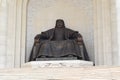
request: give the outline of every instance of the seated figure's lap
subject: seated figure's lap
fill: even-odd
[[[76,44],[75,40],[70,40],[56,41],[47,41],[49,40],[41,42],[41,48],[39,54],[40,52],[39,57],[41,56],[56,57],[56,58],[59,57],[57,58],[66,56],[68,55],[71,56],[77,56],[78,55],[77,52],[79,50],[75,50],[80,48],[77,47],[80,47]]]

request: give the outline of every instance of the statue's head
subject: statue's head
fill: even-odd
[[[64,21],[62,19],[58,19],[56,20],[56,24],[55,28],[64,28],[65,26]]]

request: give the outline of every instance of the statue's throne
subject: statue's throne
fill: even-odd
[[[42,56],[35,59],[35,61],[41,61],[54,60],[76,60],[79,58],[77,56],[69,55],[68,56],[60,57],[52,57]],[[84,46],[84,43],[81,35],[80,37],[79,37],[75,40],[79,46],[79,49],[81,54],[81,58],[78,59],[85,60],[84,57],[84,48],[83,50]],[[39,51],[36,49],[39,49],[40,43],[41,42],[39,38],[40,37],[35,37],[34,41],[33,52],[34,53],[38,53],[35,51]],[[49,39],[48,41],[50,41]],[[61,44],[60,42],[59,44]]]

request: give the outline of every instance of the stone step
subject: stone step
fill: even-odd
[[[0,70],[0,80],[120,80],[120,67],[100,66],[93,66],[95,67],[90,66],[92,67],[88,67],[72,68],[73,67],[65,68],[57,68],[59,67],[55,68],[44,68],[46,67],[42,68],[26,68],[10,69],[4,69]]]

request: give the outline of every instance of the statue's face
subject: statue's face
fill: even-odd
[[[63,27],[64,26],[64,22],[61,20],[59,20],[56,22],[56,26],[59,28]]]

